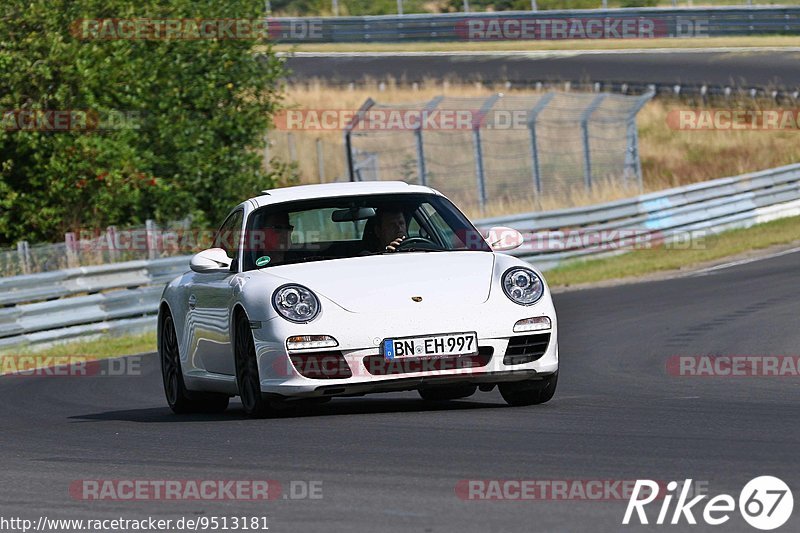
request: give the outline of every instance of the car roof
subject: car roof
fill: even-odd
[[[267,190],[263,191],[263,195],[252,198],[257,207],[298,200],[324,198],[329,197],[395,193],[424,193],[441,195],[437,191],[425,186],[413,185],[400,181],[372,181],[368,182],[344,182],[286,187]]]

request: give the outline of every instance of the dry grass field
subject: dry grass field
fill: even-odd
[[[297,45],[277,44],[273,49],[280,52],[360,52],[373,51],[377,52],[422,51],[448,52],[457,51],[473,52],[477,51],[481,52],[557,50],[609,50],[632,49],[733,47],[737,48],[770,47],[800,47],[800,38],[794,36],[779,36],[719,37],[691,38],[676,39],[672,38],[642,39],[562,40],[517,40],[499,41],[428,43],[424,42],[402,43],[312,43]]]

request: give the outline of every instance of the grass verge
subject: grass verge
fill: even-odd
[[[118,357],[137,353],[152,352],[156,350],[156,336],[155,332],[134,335],[122,336],[107,336],[97,339],[63,343],[42,348],[32,347],[27,347],[16,350],[5,350],[0,353],[0,374],[6,373],[3,369],[13,368],[13,363],[3,359],[31,355],[42,359],[42,364],[47,364],[43,359],[47,357],[72,358],[83,358],[90,360]]]
[[[637,250],[618,256],[576,262],[544,272],[551,287],[560,287],[642,276],[662,272],[686,269],[706,263],[777,245],[792,243],[800,239],[800,217],[789,217],[748,228],[728,231],[707,238],[695,249],[680,250],[661,247],[645,250]]]
[[[273,50],[281,52],[418,52],[432,51],[437,52],[462,51],[471,52],[561,50],[614,50],[670,48],[759,47],[789,47],[800,46],[800,38],[793,36],[752,36],[750,37],[732,37],[636,39],[570,40],[551,40],[547,41],[527,40],[485,41],[464,41],[441,43],[427,43],[423,42],[405,43],[330,43],[291,45],[274,45]]]

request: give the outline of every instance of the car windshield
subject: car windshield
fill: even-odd
[[[255,210],[250,216],[247,224],[244,253],[244,270],[296,263],[347,258],[377,254],[449,251],[491,251],[485,240],[461,212],[447,199],[438,195],[417,193],[350,196],[288,202]]]

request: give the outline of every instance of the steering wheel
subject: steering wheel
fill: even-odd
[[[425,250],[426,249],[442,250],[441,246],[429,239],[416,236],[418,237],[410,237],[402,241],[396,248],[398,251],[406,249],[417,248]]]

